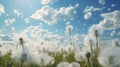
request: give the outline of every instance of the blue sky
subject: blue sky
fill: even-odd
[[[65,36],[66,27],[69,25],[71,25],[73,26],[72,35],[78,34],[80,35],[89,33],[88,31],[91,26],[95,24],[101,25],[100,26],[100,27],[104,32],[102,36],[109,37],[120,37],[120,29],[119,31],[120,25],[119,19],[120,17],[120,1],[118,0],[8,0],[0,0],[0,37],[2,37],[2,35],[7,36],[5,35],[12,37],[16,34],[18,34],[26,30],[31,26],[42,28],[42,30],[47,30],[55,35],[56,34],[61,36]],[[104,16],[100,16],[103,14],[104,14]],[[29,36],[29,33],[26,34]],[[106,19],[109,18],[111,19]],[[114,17],[115,16],[117,17]],[[112,26],[109,26],[110,25]],[[118,26],[115,26],[116,25]]]

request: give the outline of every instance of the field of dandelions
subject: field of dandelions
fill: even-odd
[[[102,31],[98,29],[94,29],[94,27],[90,27],[92,28],[88,31],[91,32],[83,38],[84,43],[82,45],[75,42],[73,41],[76,40],[72,37],[71,33],[72,31],[72,27],[70,26],[68,26],[67,29],[69,31],[65,32],[68,34],[68,39],[69,41],[67,45],[61,45],[64,43],[65,44],[66,44],[65,41],[62,43],[60,41],[53,44],[49,43],[50,42],[46,43],[41,41],[42,42],[37,42],[29,40],[30,41],[26,41],[24,35],[23,38],[24,44],[23,42],[24,47],[24,51],[23,48],[23,46],[22,47],[20,42],[19,44],[19,37],[18,35],[14,41],[15,46],[7,44],[7,45],[1,43],[0,46],[0,67],[120,67],[120,47],[120,40],[116,38],[117,39],[113,39],[104,41],[99,38],[103,37],[101,35]],[[25,60],[22,66],[20,66],[21,64],[21,59]],[[24,53],[23,52],[26,54],[26,57],[21,55]]]

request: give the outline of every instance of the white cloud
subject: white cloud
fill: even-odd
[[[84,14],[84,19],[88,20],[89,19],[92,17],[92,13],[90,12],[88,12]]]
[[[45,5],[48,4],[52,4],[56,2],[58,0],[41,0],[41,4]]]
[[[25,23],[29,23],[30,19],[29,21],[29,18],[25,18],[24,22],[25,20]]]
[[[8,26],[12,24],[16,21],[15,18],[11,18],[13,19],[7,19],[4,21],[6,26]]]
[[[4,7],[1,3],[0,6],[0,16],[2,12],[3,14],[4,12]]]
[[[116,32],[117,31],[112,31],[110,35],[113,36],[115,36]]]
[[[66,22],[74,19],[74,15],[76,14],[76,9],[75,11],[76,5],[75,7],[71,6],[67,7],[61,7],[60,9],[56,9],[52,8],[49,6],[45,6],[35,12],[31,17],[30,15],[31,18],[40,20],[45,22],[46,23],[51,24],[51,25],[56,23],[60,21]]]
[[[23,18],[23,14],[21,13],[16,9],[13,10],[16,15],[20,18]]]
[[[101,20],[99,24],[101,25],[103,29],[108,30],[113,30],[117,28],[120,28],[120,11],[119,10],[115,10],[115,11],[108,13],[104,13],[100,15],[104,18],[102,21]]]
[[[104,5],[105,5],[105,0],[99,0],[99,4]]]
[[[90,12],[99,11],[103,9],[104,8],[97,8],[93,6],[87,6],[84,10],[83,12]]]
[[[61,40],[63,37],[59,35],[55,34],[54,35],[51,31],[50,33],[49,31],[39,27],[40,26],[32,26],[28,27],[28,28],[24,30],[19,33],[14,34],[13,39],[16,44],[20,43],[19,42],[19,38],[22,37],[24,40],[26,44],[25,45],[29,47],[33,46],[31,47],[35,46],[37,49],[38,51],[39,49],[38,50],[39,47],[41,51],[42,49],[43,51],[43,48],[49,51],[49,52],[53,51],[52,52],[57,50],[55,47],[59,44],[61,44]],[[38,46],[41,45],[40,47]]]
[[[43,40],[47,41],[47,40],[51,41],[56,40],[56,41],[61,39],[63,37],[61,36],[60,36],[51,32],[48,31],[48,30],[41,28],[38,26],[31,26],[27,28],[27,30],[29,33],[29,34],[33,39],[40,40],[45,41]]]

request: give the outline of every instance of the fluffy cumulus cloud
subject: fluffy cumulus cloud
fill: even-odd
[[[6,26],[8,26],[14,23],[16,20],[17,19],[13,18],[11,19],[7,19],[4,21]]]
[[[3,14],[4,12],[4,7],[1,3],[0,6],[0,16],[2,12]]]
[[[23,18],[23,14],[16,9],[13,10],[16,15],[20,18]]]
[[[89,19],[92,17],[92,13],[90,12],[88,12],[84,14],[84,19],[88,20]]]
[[[27,29],[28,32],[30,32],[30,36],[35,39],[43,38],[44,40],[43,36],[45,35],[44,33],[46,33],[47,35],[48,31],[48,30],[43,29],[38,26],[29,26]],[[43,34],[44,34],[44,35],[43,35]]]
[[[48,4],[52,4],[56,2],[58,0],[41,0],[41,4],[45,5]]]
[[[30,39],[33,40],[31,39],[38,41],[40,43],[44,44],[48,44],[49,41],[49,44],[54,44],[61,40],[62,36],[55,34],[49,31],[38,26],[30,26],[24,30],[18,34],[16,34],[18,33],[14,34],[13,40],[17,43],[20,37],[21,37],[27,41],[29,41]],[[29,35],[30,36],[27,35],[28,33]],[[30,38],[29,39],[29,37],[30,37]],[[54,42],[53,43],[53,41],[54,41]]]
[[[56,9],[52,8],[49,6],[43,6],[42,8],[38,10],[31,16],[30,15],[31,18],[40,20],[46,23],[51,24],[51,25],[56,23],[60,21],[66,22],[74,19],[74,15],[76,14],[76,10],[74,9],[78,6],[72,7],[74,6],[64,7],[59,8],[61,9]]]
[[[104,28],[102,29],[109,30],[113,30],[117,28],[120,28],[120,11],[119,10],[115,10],[115,11],[108,13],[104,13],[100,15],[104,18],[102,21],[101,20],[99,24]]]
[[[98,4],[105,5],[105,0],[99,0],[98,2],[100,3]]]

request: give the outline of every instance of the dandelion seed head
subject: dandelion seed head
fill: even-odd
[[[112,46],[119,47],[120,47],[120,41],[117,37],[116,39],[113,39],[112,42]]]
[[[91,26],[88,31],[90,32],[88,33],[94,35],[95,31],[97,31],[97,35],[102,35],[103,34],[103,30],[101,26],[97,24],[95,24]]]
[[[85,53],[83,52],[78,52],[80,53],[76,53],[74,57],[76,61],[77,61],[81,62],[86,61]]]
[[[69,67],[80,67],[80,64],[76,62],[72,62]]]
[[[46,53],[43,53],[39,54],[39,60],[38,64],[41,66],[42,64],[42,66],[46,66],[50,64],[53,64],[54,62],[54,58],[50,56]]]
[[[84,39],[84,44],[86,47],[90,47],[91,43],[93,47],[93,50],[96,44],[96,40],[94,36],[89,34],[85,36]],[[90,43],[90,41],[91,41],[91,42]]]
[[[67,62],[62,62],[58,64],[57,67],[68,67],[69,65],[69,63]]]
[[[68,37],[73,29],[73,26],[71,25],[67,25],[66,27],[66,31],[65,32],[67,36],[68,34]]]
[[[119,51],[120,53],[120,48],[118,47],[109,47],[105,48],[103,51],[102,49],[98,58],[99,63],[104,67],[119,67],[120,65],[120,61],[118,60],[120,56]]]

